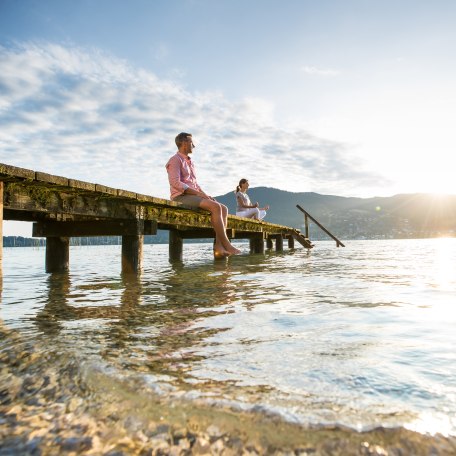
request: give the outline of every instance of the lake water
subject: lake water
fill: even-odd
[[[88,397],[74,389],[80,384],[89,390],[94,409],[86,404],[86,413],[101,414],[105,396],[129,416],[141,415],[141,404],[155,403],[150,419],[164,419],[172,423],[184,419],[204,423],[216,420],[218,426],[235,427],[234,421],[245,423],[245,435],[256,432],[266,445],[270,438],[278,448],[301,437],[288,429],[320,430],[341,429],[351,437],[380,428],[385,432],[402,431],[394,442],[395,448],[406,448],[410,439],[433,446],[436,454],[451,454],[456,446],[456,239],[347,241],[346,248],[336,248],[334,242],[317,242],[314,250],[296,249],[249,256],[247,243],[240,244],[244,254],[214,263],[210,244],[185,244],[183,264],[168,263],[168,245],[144,245],[144,267],[141,276],[123,276],[120,272],[120,246],[71,247],[69,274],[45,274],[44,269],[44,248],[4,248],[3,285],[0,308],[1,352],[24,347],[30,354],[15,361],[16,376],[46,375],[59,377],[71,371],[72,387],[65,392],[67,404],[74,397]],[[41,398],[36,407],[51,408],[54,399]],[[6,403],[10,408],[22,402],[19,393]]]

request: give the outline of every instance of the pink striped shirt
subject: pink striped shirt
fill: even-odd
[[[171,199],[183,194],[188,187],[198,191],[202,191],[196,180],[194,165],[191,158],[178,152],[169,159],[166,165],[170,187],[170,193]]]

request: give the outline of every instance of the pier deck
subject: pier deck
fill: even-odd
[[[183,246],[183,238],[213,238],[215,234],[211,226],[209,212],[202,210],[194,210],[180,203],[134,192],[16,167],[0,163],[0,237],[2,233],[2,220],[33,221],[33,236],[46,238],[46,271],[51,272],[69,270],[69,237],[92,236],[122,236],[122,270],[135,272],[141,269],[143,236],[156,234],[158,229],[170,230],[169,249],[170,260],[182,260]],[[269,249],[274,245],[277,251],[283,250],[283,240],[287,238],[289,247],[294,248],[294,239],[309,249],[313,245],[305,238],[295,228],[228,215],[227,234],[230,239],[250,239],[250,253],[263,253],[265,241]]]

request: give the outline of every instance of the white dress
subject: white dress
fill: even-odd
[[[245,208],[239,204],[239,197],[245,206],[251,206],[253,205],[250,200],[247,194],[243,192],[239,191],[236,194],[237,207],[236,211],[236,215],[239,216],[249,218],[255,218],[261,221],[265,217],[266,211],[262,209],[256,208]]]

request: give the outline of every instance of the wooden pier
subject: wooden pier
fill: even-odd
[[[194,210],[180,203],[101,185],[16,167],[0,163],[0,236],[2,236],[3,220],[12,220],[33,222],[33,237],[46,237],[46,255],[45,266],[47,272],[60,272],[69,270],[69,242],[71,237],[96,236],[122,236],[121,266],[123,272],[138,272],[142,265],[143,235],[155,235],[158,229],[169,230],[169,257],[171,261],[181,261],[183,252],[183,239],[193,238],[213,238],[215,234],[211,226],[209,212],[202,210]],[[295,240],[306,248],[312,248],[312,244],[295,228],[229,215],[228,219],[227,234],[230,239],[250,239],[250,253],[263,253],[266,245],[279,251],[283,250],[284,239],[288,240],[288,247],[293,249]],[[2,245],[0,245],[0,268],[2,257]]]

